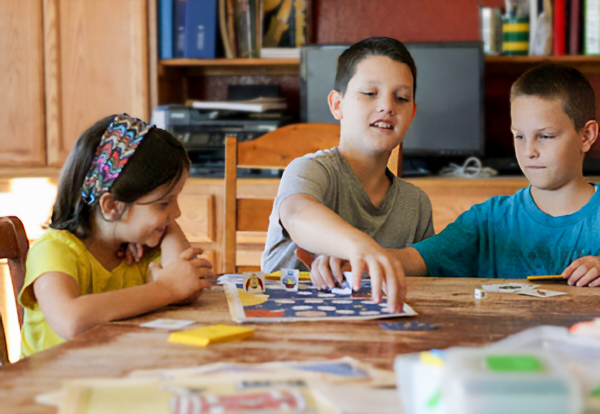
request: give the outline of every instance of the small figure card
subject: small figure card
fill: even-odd
[[[485,291],[492,292],[515,293],[517,293],[522,290],[531,290],[537,287],[537,285],[533,285],[528,283],[524,283],[514,282],[515,283],[494,284],[482,285],[482,287]]]
[[[299,269],[294,269],[282,268],[281,271],[281,278],[280,280],[283,286],[286,291],[294,292],[298,292],[299,278],[300,280],[299,273]]]
[[[152,321],[140,324],[140,327],[160,329],[173,330],[177,330],[187,326],[196,322],[192,320],[184,320],[165,318],[157,319]]]
[[[261,293],[265,292],[265,276],[263,272],[243,272],[243,283],[244,291],[251,293]]]
[[[517,293],[517,294],[530,296],[544,298],[555,296],[564,295],[566,295],[566,292],[562,292],[542,289],[531,289],[529,290],[522,290],[518,292]]]

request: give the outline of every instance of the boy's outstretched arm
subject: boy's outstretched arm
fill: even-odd
[[[378,303],[381,299],[381,293],[385,282],[388,299],[388,310],[396,312],[401,311],[406,295],[406,291],[403,271],[399,261],[394,255],[380,246],[366,234],[350,225],[335,213],[308,194],[294,194],[283,200],[279,208],[279,215],[282,225],[296,244],[300,247],[308,251],[349,261],[352,268],[354,284],[353,289],[358,289],[360,285],[360,277],[363,272],[367,272],[371,278],[373,300]]]
[[[574,286],[583,286],[596,287],[600,286],[600,257],[594,256],[584,256],[574,261],[563,271],[562,276],[568,279],[568,284]]]

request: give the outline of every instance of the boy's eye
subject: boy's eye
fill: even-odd
[[[521,139],[523,138],[522,135],[520,135],[516,134],[515,136],[514,134],[514,139],[519,140],[517,139]]]
[[[375,96],[375,92],[361,92],[363,95],[368,96]]]
[[[168,202],[161,202],[159,205],[160,208],[164,210],[165,209],[169,206],[170,203]]]
[[[399,102],[409,102],[410,100],[411,99],[402,96],[398,96],[397,98],[396,96],[396,100]]]
[[[545,134],[546,135],[542,135],[541,138],[544,139],[550,139],[554,138],[554,136]]]

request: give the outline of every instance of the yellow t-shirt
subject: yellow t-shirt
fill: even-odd
[[[24,357],[36,352],[59,344],[66,341],[56,334],[48,324],[34,295],[33,284],[38,277],[49,272],[60,272],[72,276],[76,281],[79,287],[80,295],[105,292],[143,284],[146,278],[150,261],[156,259],[159,254],[146,255],[137,263],[130,265],[123,261],[111,271],[106,270],[87,249],[82,241],[67,230],[48,229],[46,233],[31,246],[28,253],[26,264],[26,273],[24,285],[19,295],[19,302],[24,308],[24,318],[21,332],[22,340],[21,352]]]

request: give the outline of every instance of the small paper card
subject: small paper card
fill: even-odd
[[[566,292],[555,291],[549,290],[539,289],[535,289],[533,290],[524,290],[517,292],[517,294],[537,297],[544,298],[555,296],[564,295],[566,295]]]
[[[140,323],[140,327],[162,329],[173,330],[177,330],[196,322],[192,320],[182,320],[176,319],[162,318],[160,319],[156,319],[152,321],[141,324]]]
[[[298,292],[299,276],[299,269],[294,269],[282,268],[281,271],[281,277],[280,281],[286,291],[293,291]]]
[[[263,272],[244,272],[243,275],[244,280],[243,285],[244,291],[251,293],[261,293],[265,292],[265,276]]]
[[[531,290],[537,287],[537,285],[533,285],[528,283],[524,283],[514,282],[515,283],[494,284],[482,285],[483,289],[489,292],[496,292],[513,293],[517,292],[524,290]]]

